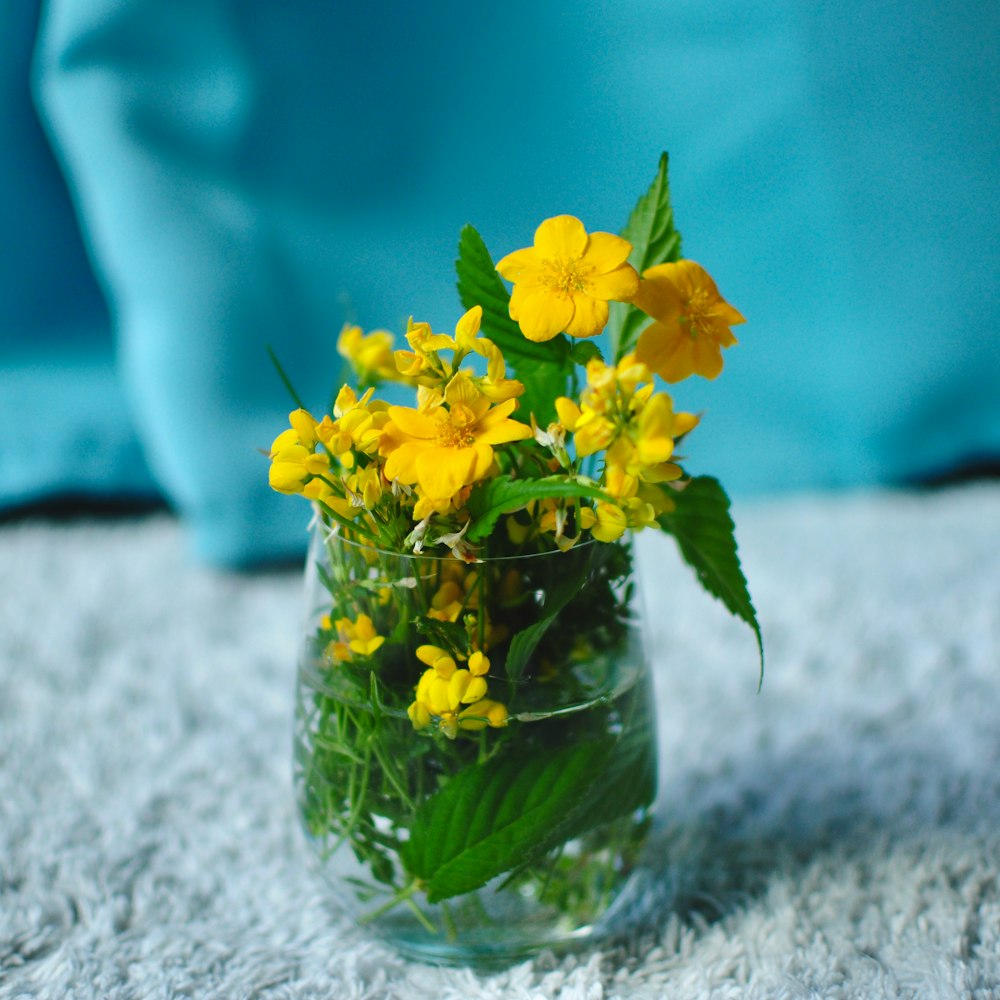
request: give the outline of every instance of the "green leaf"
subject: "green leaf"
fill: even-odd
[[[653,732],[648,726],[634,729],[626,734],[614,748],[614,755],[581,800],[554,832],[558,839],[553,838],[548,850],[562,842],[580,837],[601,824],[629,814],[651,803],[656,795],[657,771],[657,758]],[[536,861],[538,855],[534,855],[512,870],[505,884]]]
[[[609,784],[629,780],[628,765],[614,766],[619,741],[608,737],[594,741],[576,743],[550,753],[542,753],[534,746],[466,769],[420,806],[403,850],[403,860],[410,873],[425,883],[428,899],[432,903],[477,889],[504,872],[531,863],[566,840],[578,835],[582,824],[602,822],[616,817],[599,801]],[[636,794],[615,806],[636,808]],[[644,782],[638,791],[648,802],[649,788]]]
[[[266,344],[265,347],[274,368],[290,397],[299,409],[306,409],[294,386],[270,344]]]
[[[467,506],[472,518],[465,537],[470,541],[477,541],[489,535],[501,515],[521,509],[533,500],[549,498],[590,497],[601,500],[608,500],[607,494],[595,486],[572,480],[564,476],[552,476],[539,479],[513,479],[509,476],[500,476],[489,480],[485,485],[476,488],[470,496]]]
[[[562,610],[580,591],[585,582],[589,569],[588,563],[584,561],[581,572],[561,577],[555,586],[546,596],[539,620],[517,632],[510,644],[505,663],[506,676],[513,681],[519,678],[539,643]]]
[[[600,350],[596,344],[590,340],[580,340],[573,343],[570,353],[571,358],[574,363],[581,366],[585,366],[590,360],[603,360]]]
[[[729,512],[729,499],[719,482],[712,477],[704,476],[690,479],[680,492],[668,491],[676,509],[659,517],[658,521],[663,530],[675,537],[683,559],[693,568],[699,580],[708,593],[721,601],[730,612],[748,624],[756,638],[760,659],[759,687],[763,680],[764,664],[764,651],[761,631],[740,564],[735,536],[735,527]]]
[[[661,154],[657,173],[647,191],[637,202],[621,235],[632,244],[633,249],[628,259],[640,274],[649,267],[659,264],[679,260],[681,251],[681,237],[674,224],[668,181],[668,156],[665,152]],[[639,308],[626,303],[612,303],[609,327],[613,357],[616,362],[633,347],[640,328],[650,320]]]
[[[518,399],[518,409],[512,414],[513,418],[525,423],[530,423],[530,415],[534,415],[537,425],[544,429],[556,419],[555,401],[558,397],[567,395],[571,370],[568,363],[558,364],[540,364],[533,362],[527,362],[520,366],[514,365],[514,376],[525,385],[525,391]]]

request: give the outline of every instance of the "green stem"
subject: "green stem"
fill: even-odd
[[[450,909],[446,901],[441,901],[441,907],[442,919],[445,929],[447,939],[450,943],[456,941],[458,936],[458,929]]]
[[[395,772],[394,767],[386,758],[379,747],[377,738],[371,740],[371,747],[381,767],[386,778],[400,798],[411,811],[415,810],[415,805],[407,792],[404,788]]]
[[[419,889],[419,883],[414,880],[374,910],[358,918],[358,924],[367,925],[398,905],[408,901]],[[436,929],[424,917],[421,922],[428,926],[432,933],[436,933]]]
[[[413,899],[410,898],[405,901],[407,906],[414,914],[423,927],[430,933],[435,935],[439,934],[437,928],[433,925],[429,919],[422,911]],[[455,940],[450,935],[449,933],[449,940]]]

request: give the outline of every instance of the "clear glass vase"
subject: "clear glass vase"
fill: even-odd
[[[564,551],[467,563],[459,559],[385,553],[351,540],[319,523],[314,532],[306,576],[307,614],[297,685],[295,780],[299,816],[320,868],[354,917],[410,957],[446,964],[501,964],[545,949],[564,950],[614,935],[632,920],[656,785],[656,737],[649,665],[643,649],[630,541],[589,543]]]

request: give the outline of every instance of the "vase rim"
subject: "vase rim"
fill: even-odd
[[[490,556],[463,559],[448,551],[436,554],[421,552],[402,552],[381,548],[375,545],[368,545],[345,536],[340,525],[336,524],[329,528],[317,518],[314,529],[327,541],[333,538],[346,545],[362,550],[393,558],[411,560],[436,562],[448,560],[467,565],[477,565],[500,564],[556,556],[568,555],[575,552],[589,551],[600,542],[592,538],[578,542],[568,549],[562,550],[557,547],[550,550],[512,555]],[[631,541],[631,533],[627,532],[622,537],[622,541]]]

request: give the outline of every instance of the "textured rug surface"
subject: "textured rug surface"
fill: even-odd
[[[768,646],[767,677],[758,696],[753,638],[695,586],[666,539],[643,539],[644,581],[657,662],[663,751],[662,793],[670,801],[669,821],[659,836],[663,900],[676,899],[655,926],[626,942],[568,958],[545,956],[490,975],[409,963],[352,927],[306,861],[291,800],[291,714],[301,586],[297,573],[227,576],[195,567],[185,558],[177,525],[166,516],[90,524],[13,523],[0,527],[0,998],[377,998],[610,1000],[614,998],[1000,998],[1000,486],[980,485],[930,494],[877,494],[786,500],[736,509],[740,543]]]

